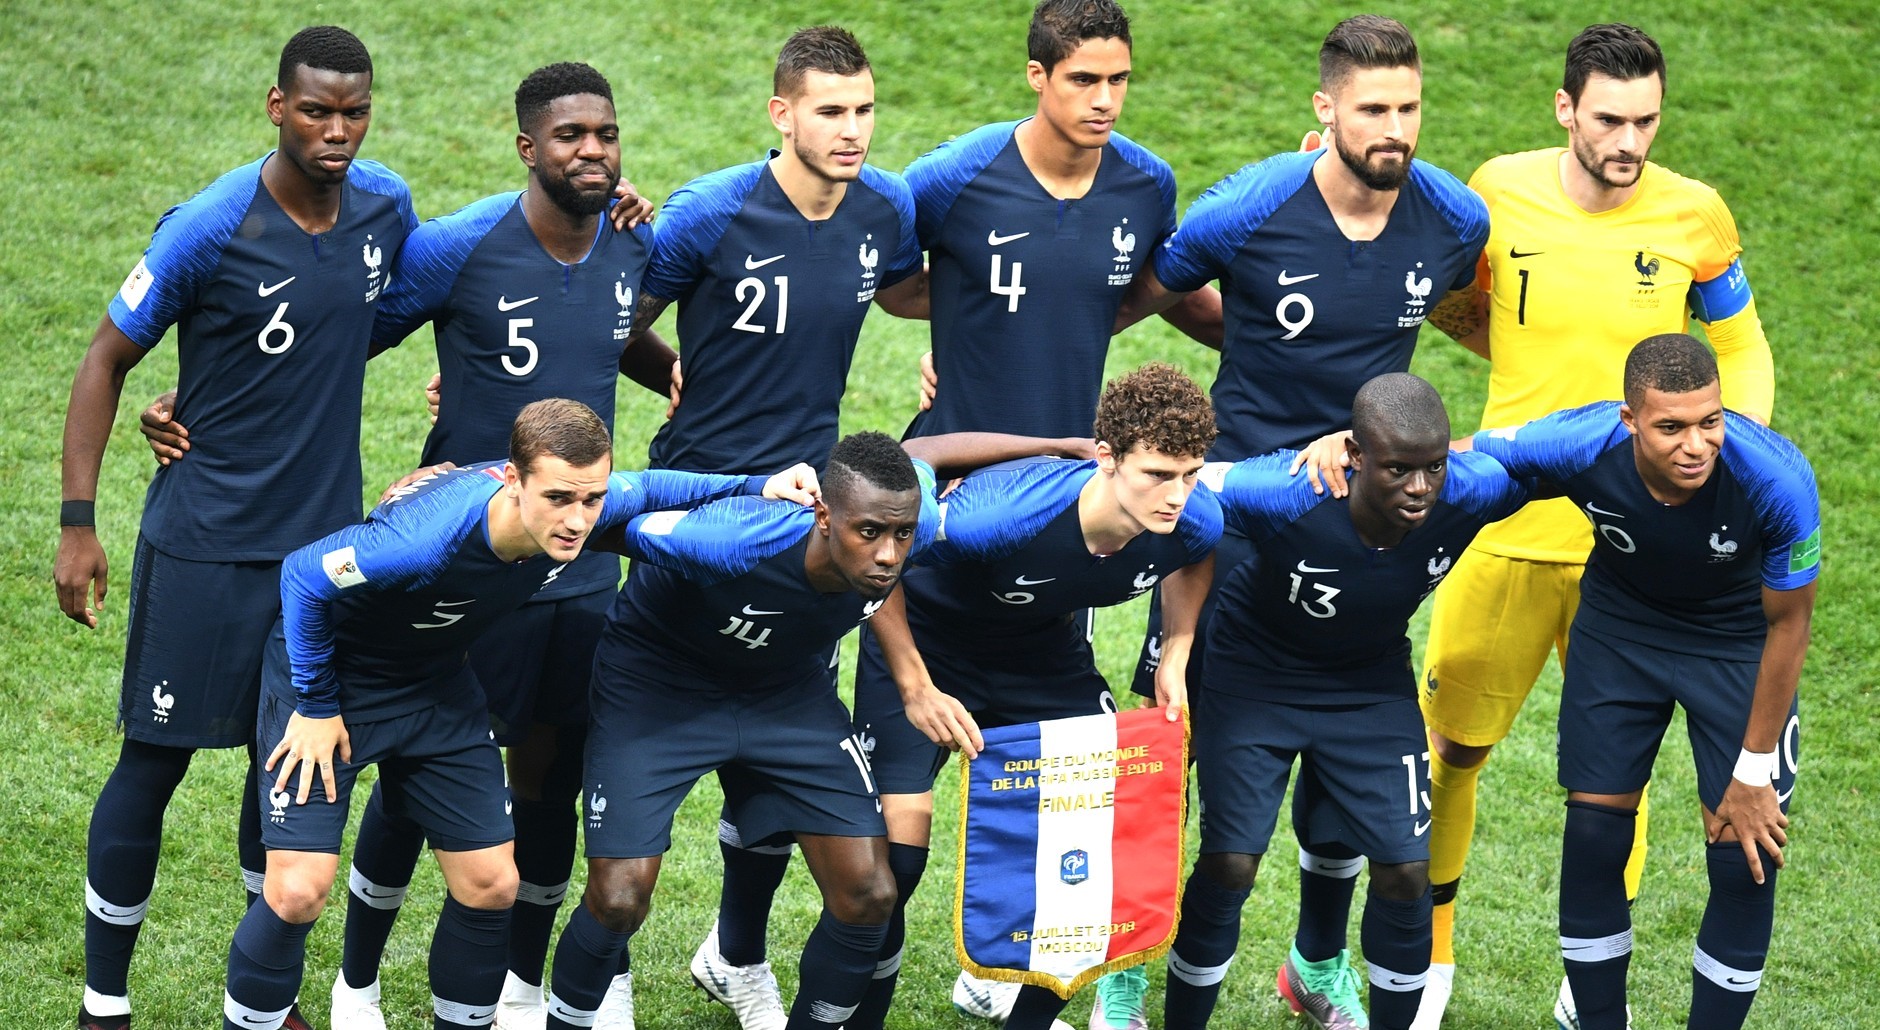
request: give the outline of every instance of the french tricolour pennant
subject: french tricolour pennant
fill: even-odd
[[[983,978],[1039,985],[1066,998],[1104,973],[1144,963],[1164,954],[1175,936],[1183,867],[1188,729],[1185,710],[1181,722],[1168,722],[1165,709],[1146,709],[984,730],[985,749],[963,769],[961,848],[955,912],[956,947],[963,967]]]

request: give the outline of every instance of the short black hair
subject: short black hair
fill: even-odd
[[[800,89],[807,72],[817,71],[840,76],[855,76],[870,68],[868,59],[860,44],[850,32],[838,26],[825,25],[800,29],[791,36],[780,50],[773,78],[773,94],[790,100]]]
[[[349,74],[365,73],[369,75],[374,71],[367,48],[354,34],[338,26],[326,25],[305,28],[295,34],[283,48],[277,73],[277,86],[284,91],[292,81],[298,67],[303,65],[313,69]]]
[[[880,432],[864,431],[844,437],[836,444],[819,479],[824,503],[840,503],[847,500],[865,483],[885,491],[898,492],[919,489],[919,480],[909,456],[893,438]]]
[[[1321,90],[1335,94],[1354,70],[1408,67],[1421,72],[1420,56],[1413,35],[1400,21],[1377,15],[1358,15],[1339,22],[1325,37],[1319,55]]]
[[[595,95],[613,103],[613,96],[609,82],[601,73],[585,63],[573,62],[560,62],[536,69],[523,79],[515,92],[515,107],[519,132],[528,133],[535,122],[545,115],[554,101],[566,96]]]
[[[1361,450],[1370,451],[1386,439],[1410,445],[1450,440],[1450,421],[1440,395],[1429,382],[1411,373],[1389,373],[1372,378],[1361,387],[1353,401],[1352,432]]]
[[[1115,0],[1041,0],[1034,9],[1027,40],[1029,59],[1037,62],[1049,73],[1057,63],[1070,55],[1086,40],[1115,38],[1133,49],[1128,15]]]
[[[1629,81],[1657,74],[1662,89],[1666,82],[1666,66],[1663,54],[1655,40],[1641,29],[1622,23],[1606,23],[1590,26],[1577,35],[1568,46],[1562,88],[1576,105],[1591,74],[1597,73],[1622,81]]]
[[[1636,345],[1627,356],[1624,374],[1624,393],[1627,403],[1635,407],[1642,402],[1647,388],[1675,394],[1688,393],[1705,388],[1719,380],[1719,371],[1714,354],[1704,343],[1686,333],[1652,335]]]

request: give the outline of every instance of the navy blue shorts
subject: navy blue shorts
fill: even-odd
[[[616,590],[610,588],[553,600],[533,601],[496,621],[470,650],[470,662],[489,700],[490,725],[499,744],[506,747],[522,742],[536,723],[554,726],[582,725],[587,721],[587,693],[597,644]]]
[[[878,796],[862,743],[853,736],[849,714],[821,669],[800,684],[756,694],[701,690],[679,690],[646,684],[605,661],[596,661],[585,769],[585,847],[589,858],[634,858],[659,856],[670,848],[673,815],[700,776],[720,770],[729,794],[735,785],[739,797],[731,813],[744,841],[759,842],[786,832],[859,837],[885,836]]]
[[[202,562],[177,558],[161,552],[140,536],[133,555],[126,650],[118,717],[124,733],[132,739],[176,748],[224,748],[248,745],[253,738],[262,673],[262,650],[280,613],[279,562]]]
[[[1034,656],[1019,665],[993,661],[982,663],[930,651],[921,655],[937,688],[960,700],[982,729],[1116,711],[1116,701],[1106,681],[1097,670],[1087,646],[1058,660],[1043,660]],[[932,742],[906,719],[902,700],[873,633],[864,629],[857,666],[855,692],[855,727],[870,755],[879,789],[886,794],[918,794],[931,790],[935,777],[952,752]]]
[[[1684,707],[1702,804],[1714,812],[1731,780],[1748,721],[1760,662],[1728,660],[1676,653],[1582,631],[1577,625],[1571,630],[1558,725],[1558,781],[1568,791],[1599,794],[1626,794],[1646,786],[1675,705]],[[1793,791],[1799,755],[1799,707],[1792,703],[1779,745],[1779,774],[1774,783],[1784,812]]]
[[[1233,570],[1243,561],[1253,558],[1256,552],[1249,539],[1229,529],[1224,531],[1216,547],[1214,573],[1208,596],[1198,617],[1197,630],[1186,673],[1186,682],[1190,685],[1204,683],[1204,649],[1200,643],[1206,639],[1206,630],[1213,612],[1219,587]],[[1155,675],[1160,665],[1162,636],[1161,585],[1152,590],[1145,638],[1131,685],[1132,693],[1151,699],[1155,697]]]
[[[357,774],[369,764],[378,764],[381,793],[389,811],[419,824],[435,851],[473,851],[496,846],[514,839],[510,794],[500,751],[494,742],[480,692],[471,689],[452,693],[456,701],[379,722],[348,725],[353,761],[335,760],[336,800],[329,804],[317,769],[306,805],[296,805],[300,770],[295,770],[284,793],[272,790],[277,774],[264,772],[260,790],[263,844],[269,849],[339,854]],[[264,759],[282,739],[294,707],[271,691],[262,700],[256,731]]]
[[[1264,854],[1268,848],[1295,759],[1300,763],[1292,820],[1301,845],[1342,842],[1379,865],[1428,861],[1429,801],[1429,747],[1415,698],[1353,706],[1313,707],[1280,704],[1204,690],[1194,697],[1193,742],[1199,784],[1201,853]]]

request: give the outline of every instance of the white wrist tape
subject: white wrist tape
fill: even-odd
[[[1739,754],[1733,773],[1733,778],[1750,786],[1761,787],[1770,785],[1778,772],[1778,753],[1774,751],[1767,753],[1758,753],[1743,749]]]

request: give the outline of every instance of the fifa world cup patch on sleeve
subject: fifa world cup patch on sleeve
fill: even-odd
[[[1801,572],[1816,566],[1820,561],[1821,539],[1820,527],[1817,527],[1808,537],[1791,546],[1788,571],[1792,574]]]
[[[356,560],[355,547],[347,546],[324,554],[321,560],[324,571],[337,588],[344,589],[367,582],[367,577],[361,570]]]
[[[121,286],[119,296],[127,307],[133,311],[137,309],[153,284],[154,277],[147,267],[145,260],[140,258]]]

